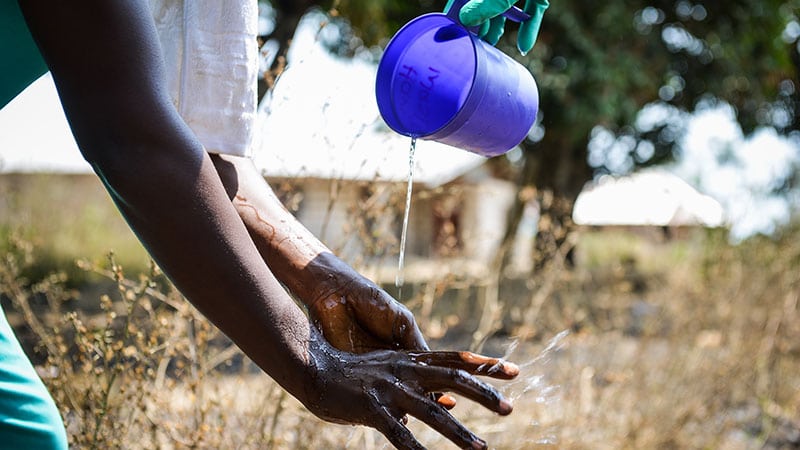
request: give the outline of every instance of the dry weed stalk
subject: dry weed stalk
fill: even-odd
[[[575,269],[556,264],[540,282],[521,283],[522,290],[509,291],[508,280],[498,277],[498,301],[503,303],[503,317],[517,307],[519,320],[539,335],[550,336],[564,329],[571,330],[569,344],[547,361],[528,366],[514,414],[500,421],[462,409],[455,414],[484,433],[497,449],[542,448],[796,448],[800,443],[800,274],[800,228],[773,239],[754,239],[733,247],[718,233],[699,233],[686,242],[634,245],[624,241],[625,251],[615,253],[607,232],[601,236],[595,265],[579,258]],[[21,277],[22,269],[33,262],[29,244],[18,240],[0,263],[0,295],[11,301],[41,345],[35,358],[68,423],[71,443],[78,448],[241,448],[308,449],[353,447],[381,448],[385,441],[370,430],[322,424],[264,376],[251,371],[241,354],[175,292],[164,288],[156,271],[131,281],[118,265],[83,267],[112,279],[116,288],[100,301],[98,315],[82,311],[62,312],[72,293],[64,287],[64,276],[55,274],[33,285]],[[462,308],[475,284],[454,276],[437,282],[408,303],[422,312],[422,324],[442,323],[453,310],[442,309],[441,297],[454,291],[452,306]],[[542,342],[521,340],[515,359],[522,363],[539,352]],[[411,424],[430,448],[444,441],[418,424]],[[546,379],[559,386],[560,396],[552,400],[539,380]],[[498,326],[494,313],[487,315],[487,336]],[[370,237],[369,227],[354,220],[363,236]],[[587,236],[579,236],[575,247],[579,254]],[[366,219],[358,204],[350,211]],[[523,298],[519,306],[508,301]]]
[[[12,251],[7,253],[0,264],[0,296],[9,298],[35,336],[37,353],[44,355],[37,366],[63,415],[71,445],[77,448],[225,448],[229,445],[239,448],[259,448],[266,442],[272,442],[282,410],[280,398],[282,391],[264,377],[250,373],[250,364],[232,344],[173,290],[162,292],[157,281],[160,276],[156,267],[136,281],[127,278],[111,254],[108,268],[82,261],[80,267],[113,279],[116,290],[100,297],[98,314],[80,310],[62,313],[62,304],[75,295],[63,288],[64,276],[54,275],[32,286],[20,274],[25,265],[33,263],[30,244],[17,240]],[[231,405],[240,397],[239,388],[248,392],[246,404]],[[255,388],[244,385],[251,378],[255,380]],[[239,369],[226,368],[226,364],[237,364]],[[231,415],[228,410],[236,410],[239,416]],[[230,373],[229,379],[220,373]]]

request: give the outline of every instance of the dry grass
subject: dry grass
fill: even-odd
[[[100,280],[89,272],[77,268],[74,263],[75,258],[92,258],[102,263],[106,252],[115,251],[119,262],[133,272],[147,272],[149,257],[115,207],[95,175],[36,174],[1,174],[0,179],[0,253],[9,252],[7,242],[14,236],[22,238],[32,244],[36,262],[26,267],[25,277],[39,279],[51,272],[63,272],[68,275],[68,285],[75,287],[88,283],[97,284]]]
[[[660,242],[621,232],[583,232],[577,239],[577,267],[549,271],[526,280],[507,280],[499,287],[503,327],[484,347],[486,352],[510,357],[524,367],[519,380],[497,386],[516,402],[515,413],[500,419],[463,400],[453,413],[498,449],[562,448],[569,449],[677,448],[768,449],[800,448],[800,229],[794,227],[775,239],[756,238],[733,247],[717,232],[694,233],[675,241]],[[63,275],[46,276],[32,283],[24,278],[36,261],[35,246],[13,233],[5,234],[0,272],[0,297],[12,306],[11,321],[27,343],[40,342],[33,356],[62,411],[75,448],[144,448],[274,449],[387,448],[386,440],[371,430],[322,423],[307,412],[250,363],[176,293],[165,286],[157,268],[133,277],[115,262],[83,262],[81,270],[110,280],[112,288],[93,298],[95,312],[71,308],[73,295]],[[476,320],[441,328],[455,312],[442,307],[427,308],[422,287],[408,300],[431,335],[442,336],[433,346],[452,348],[468,346]],[[443,439],[416,421],[410,425],[428,448],[452,448]],[[481,305],[463,306],[472,297],[451,295],[453,307],[479,314]],[[437,298],[447,290],[446,283],[435,290]]]

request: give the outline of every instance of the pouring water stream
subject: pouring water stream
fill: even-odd
[[[409,152],[409,164],[408,177],[404,216],[402,226],[400,245],[400,249],[398,261],[398,269],[395,281],[395,284],[398,289],[398,301],[402,301],[402,289],[404,282],[404,264],[408,225],[411,205],[413,182],[414,157],[416,146],[416,138],[412,136]]]

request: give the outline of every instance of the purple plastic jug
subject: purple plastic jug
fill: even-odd
[[[410,137],[436,141],[489,157],[500,155],[515,147],[525,138],[535,121],[539,102],[537,86],[530,72],[519,63],[479,38],[458,21],[458,12],[466,1],[455,1],[447,14],[433,13],[418,17],[401,28],[389,42],[379,64],[376,82],[376,97],[380,113],[387,125],[396,132]],[[525,20],[527,15],[517,8],[513,8],[504,15],[515,21]]]

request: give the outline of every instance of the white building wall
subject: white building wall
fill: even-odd
[[[480,184],[465,186],[463,217],[461,227],[461,235],[464,247],[464,256],[486,263],[490,262],[494,255],[505,231],[508,211],[514,201],[515,190],[513,184],[505,181],[492,179],[485,179]]]
[[[341,183],[331,208],[331,181],[325,180],[308,179],[301,182],[303,198],[296,216],[309,230],[338,255],[346,260],[359,255],[364,252],[353,228],[353,222],[348,211],[351,206],[360,200],[356,183]]]

